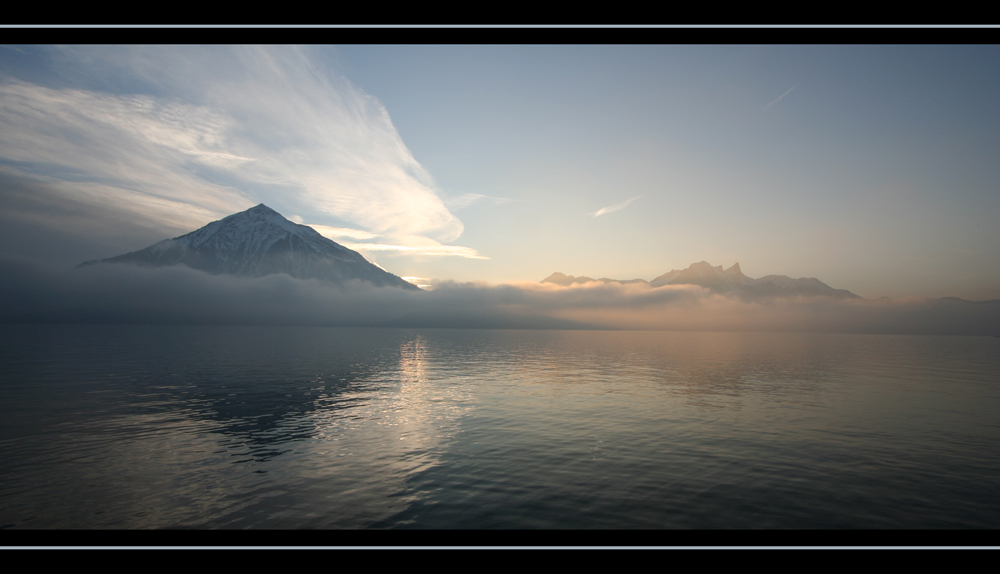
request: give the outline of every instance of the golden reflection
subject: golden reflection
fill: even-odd
[[[464,376],[453,374],[434,359],[435,347],[425,336],[413,333],[405,336],[399,342],[398,352],[387,355],[380,368],[353,380],[350,388],[334,394],[313,397],[315,407],[308,415],[315,428],[310,446],[300,448],[313,462],[299,472],[330,485],[332,491],[351,491],[351,501],[341,510],[347,517],[339,526],[357,526],[373,520],[373,513],[385,518],[405,508],[411,500],[407,495],[409,478],[439,464],[451,438],[457,431],[457,422],[470,408],[472,398]],[[350,517],[354,513],[357,523]]]
[[[417,335],[413,339],[403,342],[400,347],[400,377],[402,385],[401,392],[414,392],[419,390],[419,385],[424,382],[426,367],[425,368],[426,342],[422,336]]]

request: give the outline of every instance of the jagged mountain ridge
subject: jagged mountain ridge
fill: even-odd
[[[672,270],[648,282],[642,279],[620,280],[604,278],[595,280],[585,276],[575,277],[556,272],[541,281],[566,286],[594,281],[626,283],[642,283],[655,287],[686,284],[702,286],[714,292],[732,295],[747,299],[798,296],[825,296],[840,299],[861,298],[847,290],[833,288],[815,278],[803,278],[795,279],[782,275],[770,275],[756,279],[743,275],[738,262],[728,269],[701,261],[681,270]]]
[[[128,263],[152,267],[171,266],[181,264],[209,273],[256,277],[280,273],[303,279],[317,279],[340,284],[346,280],[360,279],[378,286],[391,286],[414,290],[419,288],[369,262],[360,254],[324,237],[310,227],[293,223],[263,203],[252,208],[211,223],[193,232],[157,243],[144,249],[109,258],[85,262],[81,266],[105,263]]]
[[[594,279],[589,277],[583,276],[576,277],[563,274],[559,272],[555,272],[548,277],[542,280],[543,283],[547,282],[567,286],[578,283],[596,282],[616,282],[624,284],[637,283],[650,283],[642,279],[620,280],[607,278]]]

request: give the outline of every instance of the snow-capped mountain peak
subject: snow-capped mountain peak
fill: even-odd
[[[260,204],[252,208],[211,223],[200,229],[190,233],[167,241],[192,249],[199,249],[214,245],[219,248],[220,255],[226,256],[229,251],[244,249],[248,258],[252,259],[261,252],[266,252],[277,242],[285,240],[290,236],[300,239],[311,249],[321,253],[333,248],[346,254],[356,253],[322,236],[311,227],[291,222],[264,204]]]
[[[129,263],[157,267],[181,264],[214,274],[227,274],[256,277],[277,273],[284,273],[298,278],[323,280],[338,283],[351,279],[361,279],[380,286],[392,286],[413,289],[417,287],[367,261],[362,255],[322,236],[311,227],[293,223],[263,203],[245,211],[231,215],[185,235],[165,240],[145,249],[106,259],[86,262],[82,265],[101,263]]]

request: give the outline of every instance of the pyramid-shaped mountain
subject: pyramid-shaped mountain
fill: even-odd
[[[360,254],[324,237],[310,227],[293,223],[265,205],[260,205],[211,223],[191,233],[162,241],[144,249],[111,258],[86,262],[81,265],[104,263],[128,263],[153,267],[171,266],[180,264],[213,274],[224,274],[253,277],[282,273],[301,279],[317,279],[339,284],[352,279],[367,281],[377,286],[391,286],[414,290],[419,288],[369,262]]]

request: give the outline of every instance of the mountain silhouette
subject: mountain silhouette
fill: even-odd
[[[182,265],[210,273],[254,277],[283,273],[299,279],[316,279],[338,284],[348,280],[362,280],[377,286],[389,286],[412,290],[420,288],[369,262],[360,254],[324,237],[310,227],[293,223],[262,203],[252,208],[211,223],[193,232],[171,239],[167,239],[144,249],[109,258],[85,262],[80,266],[124,263],[150,267]]]
[[[770,275],[756,279],[743,275],[738,262],[728,269],[701,261],[681,270],[672,270],[659,276],[648,282],[641,279],[619,280],[606,278],[594,279],[585,276],[575,277],[556,272],[540,282],[566,286],[596,281],[600,282],[637,283],[647,284],[653,287],[668,285],[697,285],[708,289],[713,292],[730,295],[749,300],[776,297],[809,296],[824,296],[839,299],[861,298],[847,290],[833,288],[815,278],[803,278],[795,279],[782,275]]]

